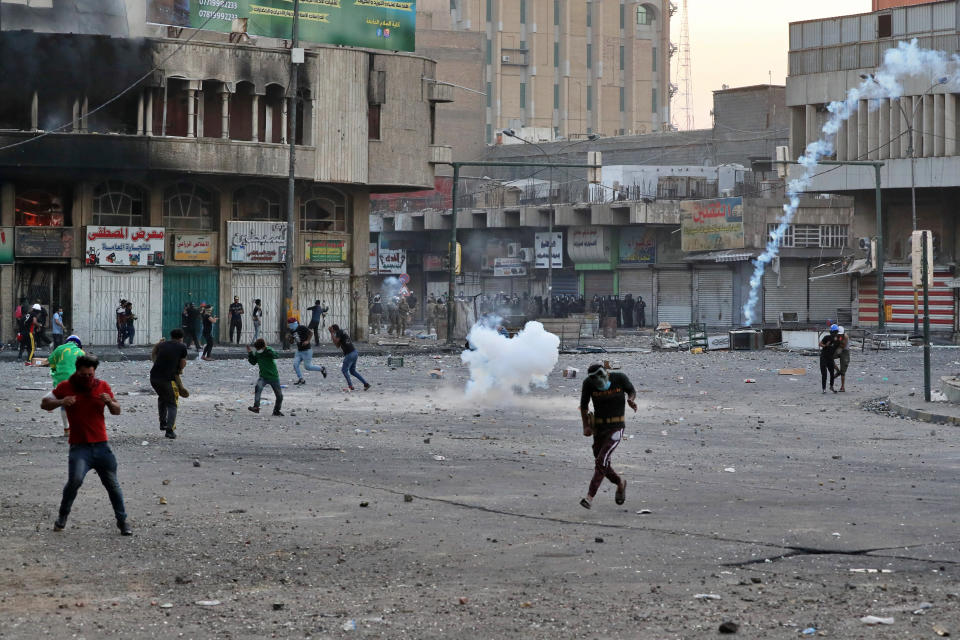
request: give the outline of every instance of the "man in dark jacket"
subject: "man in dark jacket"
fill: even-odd
[[[580,505],[590,510],[594,498],[605,477],[617,486],[615,501],[619,506],[625,502],[626,481],[615,472],[610,463],[613,452],[622,440],[625,427],[625,404],[637,411],[635,388],[626,375],[618,372],[609,372],[600,364],[593,364],[588,369],[588,374],[582,385],[580,407],[583,424],[583,432],[585,436],[593,436],[593,452],[595,460],[595,469],[585,498],[581,499]],[[588,411],[591,401],[593,405],[594,412]]]

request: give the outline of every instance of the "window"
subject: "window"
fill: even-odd
[[[652,49],[652,71],[656,72],[658,64],[658,50],[655,45]]]
[[[554,25],[559,27],[560,23],[560,0],[554,0]]]
[[[486,0],[486,19],[487,23],[492,21],[492,6],[493,0]]]
[[[651,110],[653,114],[657,114],[659,112],[658,97],[656,87],[652,91],[652,97]]]
[[[586,87],[586,109],[589,111],[593,109],[593,88],[591,84]]]
[[[520,0],[519,12],[520,10],[520,22],[524,25],[526,22],[526,0]]]
[[[94,189],[93,202],[93,224],[109,226],[141,226],[145,224],[144,209],[144,191],[135,185],[124,182],[111,180],[101,183]]]
[[[625,112],[625,88],[621,86],[619,89],[619,108],[620,112]]]
[[[368,105],[368,140],[381,140],[381,105],[377,104]]]
[[[641,5],[636,8],[637,24],[640,25],[650,25],[653,20],[653,16],[649,9],[642,5]]]
[[[268,188],[258,185],[251,185],[240,188],[235,192],[233,202],[233,218],[239,220],[281,221],[281,201],[279,193]]]
[[[884,15],[879,15],[877,25],[878,38],[886,38],[892,36],[892,14],[886,14]]]
[[[486,139],[488,144],[492,143],[493,141],[493,129],[492,124],[487,124],[486,127]]]
[[[558,84],[553,84],[554,101],[553,99],[554,104],[553,109],[560,109],[560,88]]]
[[[519,104],[520,108],[526,108],[526,90],[527,86],[525,82],[520,82],[519,99]]]
[[[485,52],[486,60],[486,64],[492,64],[493,50],[492,40],[487,38],[486,43],[486,48]]]
[[[194,183],[182,182],[165,188],[163,195],[163,207],[164,225],[168,228],[198,230],[214,230],[213,214],[215,210],[213,197],[211,192]]]
[[[620,45],[619,50],[619,68],[622,72],[625,68],[625,47],[622,45]]]
[[[336,191],[319,187],[313,187],[301,196],[300,211],[300,231],[309,231],[347,232],[346,210],[346,200],[345,196]]]
[[[625,7],[622,3],[619,7],[619,25],[621,30],[625,28]]]
[[[589,0],[586,4],[586,26],[591,28],[592,24],[592,13],[593,3]]]
[[[69,224],[69,208],[72,201],[72,197],[67,189],[60,187],[49,188],[45,187],[38,188],[28,185],[17,184],[15,195],[15,224],[19,226],[49,226],[62,227]]]
[[[779,242],[779,246],[790,248],[827,248],[842,249],[848,246],[849,225],[824,225],[800,224],[788,226]],[[778,223],[768,223],[768,234],[772,235],[778,227]]]
[[[492,93],[493,95],[492,83],[488,82],[486,85],[486,107],[492,107]]]
[[[554,42],[553,49],[554,53],[553,54],[554,67],[559,69],[560,53],[559,42]]]
[[[592,68],[592,44],[588,43],[586,46],[586,66],[588,69]]]

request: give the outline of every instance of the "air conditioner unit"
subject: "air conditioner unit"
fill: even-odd
[[[535,252],[533,248],[521,248],[519,254],[520,261],[526,263],[533,263],[535,256]]]
[[[507,257],[512,258],[517,258],[519,254],[521,247],[520,243],[508,243],[507,248]]]
[[[501,61],[504,63],[509,63],[511,59],[510,56],[506,55],[502,55],[504,56],[501,56]]]

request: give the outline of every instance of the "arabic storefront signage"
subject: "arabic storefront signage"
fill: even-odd
[[[12,264],[14,261],[14,229],[11,227],[0,227],[0,264]]]
[[[426,272],[439,272],[448,270],[449,260],[449,255],[428,253],[423,255],[423,270]]]
[[[552,244],[550,240],[550,233],[546,232],[540,232],[535,234],[535,265],[537,269],[549,269],[548,257],[551,253],[551,243],[552,249],[553,268],[563,268],[563,262],[562,256],[563,236],[563,232],[554,232]]]
[[[85,264],[89,266],[95,265],[106,266],[159,266],[164,264],[165,248],[165,231],[163,227],[86,226],[85,239]]]
[[[313,263],[343,263],[347,261],[347,243],[345,239],[319,239],[306,241],[306,251],[307,261]]]
[[[568,253],[574,263],[609,263],[611,259],[611,237],[610,229],[606,227],[575,227],[570,230],[568,240]]]
[[[402,249],[379,249],[378,254],[378,273],[383,274],[401,274],[406,273],[406,250]]]
[[[731,249],[741,249],[745,247],[743,219],[743,201],[742,197],[697,201],[685,201],[681,203],[681,243],[683,252],[713,251]]]
[[[519,276],[523,276],[527,275],[526,267],[519,258],[507,258],[499,257],[494,259],[493,270],[493,275],[496,277]]]
[[[14,233],[15,255],[19,258],[69,258],[74,257],[74,238],[73,229],[58,227],[17,227]]]
[[[228,221],[228,233],[230,252],[230,262],[239,263],[284,263],[286,259],[287,225],[285,222],[252,222]]]
[[[209,261],[212,256],[212,236],[208,234],[184,234],[182,235],[176,235],[174,241],[174,259],[180,261]]]
[[[311,0],[300,4],[299,39],[309,42],[390,50],[415,51],[416,0]],[[227,33],[234,31],[234,20],[244,20],[247,33],[274,38],[290,38],[294,4],[286,0],[147,0],[147,22],[177,27],[200,28]]]
[[[641,265],[654,264],[656,260],[656,245],[654,229],[646,226],[637,226],[633,227],[621,227],[619,234],[619,258],[620,264],[628,264]]]

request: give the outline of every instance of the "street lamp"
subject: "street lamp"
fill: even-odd
[[[549,169],[548,204],[548,236],[549,246],[547,282],[547,316],[552,318],[552,272],[554,243],[553,232],[554,211],[553,204],[553,165]],[[512,129],[502,129],[502,134],[537,148],[543,155],[548,164],[550,160],[550,155],[543,147],[520,136]],[[585,139],[565,147],[563,151],[584,142],[596,140],[599,136],[595,134],[589,134]]]

